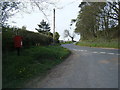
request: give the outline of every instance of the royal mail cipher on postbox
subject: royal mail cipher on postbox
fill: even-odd
[[[14,44],[15,48],[19,48],[22,47],[22,37],[20,36],[15,36],[14,39]]]

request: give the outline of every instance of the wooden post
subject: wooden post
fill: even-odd
[[[20,56],[20,48],[18,46],[17,51],[17,55]]]
[[[53,44],[55,44],[55,9],[53,9]]]

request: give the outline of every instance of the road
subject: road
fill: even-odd
[[[62,63],[52,70],[51,71],[40,83],[39,80],[33,81],[30,86],[32,87],[30,88],[118,88],[118,57],[120,54],[118,54],[118,50],[116,49],[109,49],[97,48],[85,47],[77,46],[73,44],[64,44],[62,46],[71,50],[72,51],[72,55],[69,57]]]

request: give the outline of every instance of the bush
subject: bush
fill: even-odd
[[[40,45],[48,45],[52,43],[52,37],[38,33],[33,32],[25,30],[23,30],[19,29],[19,35],[23,37],[23,47],[26,48],[33,46]],[[4,27],[2,28],[3,32],[2,30],[3,35],[2,42],[3,40],[2,44],[4,44],[2,46],[3,52],[12,51],[14,50],[14,43],[13,39],[16,34],[15,30],[14,32],[12,28],[6,28]]]

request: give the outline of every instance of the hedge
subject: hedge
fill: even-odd
[[[42,34],[30,31],[19,29],[19,31],[18,35],[22,36],[23,40],[22,43],[23,41],[23,48],[28,48],[32,46],[41,45],[47,45],[51,44],[53,40],[52,37]],[[10,51],[11,51],[15,50],[14,46],[14,42],[13,38],[15,37],[16,33],[17,32],[12,29],[14,28],[7,28],[3,27],[2,30],[2,48],[3,52]]]

